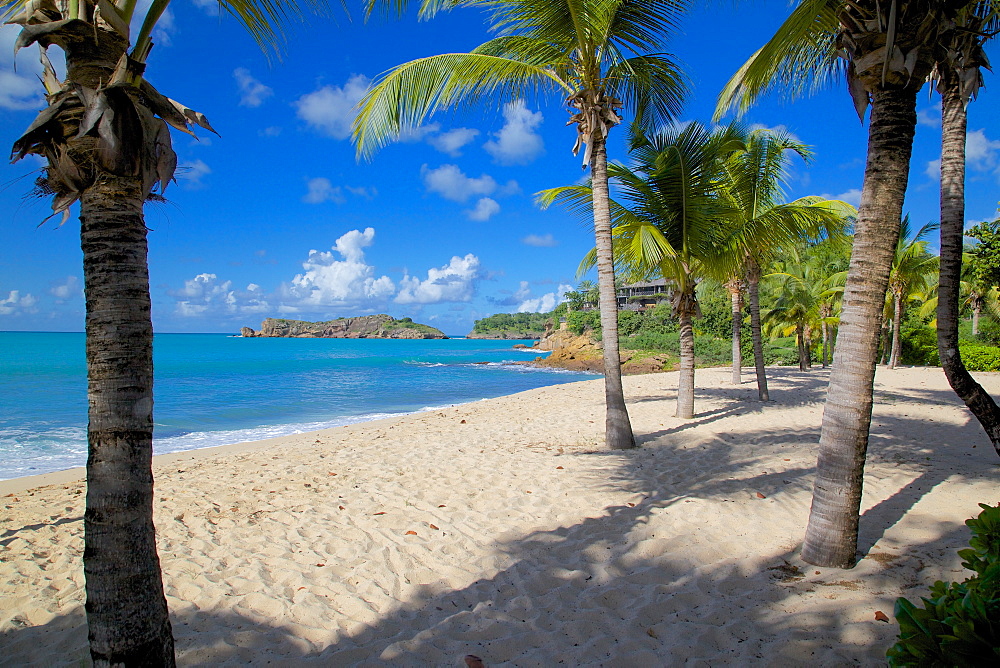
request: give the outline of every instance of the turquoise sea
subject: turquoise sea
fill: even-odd
[[[538,369],[512,363],[531,360],[540,353],[512,349],[516,342],[461,339],[414,340],[244,338],[219,334],[156,334],[154,341],[155,387],[154,452],[158,454],[236,443],[319,429],[490,398],[538,387],[586,379],[593,374]],[[83,333],[0,332],[0,479],[39,474],[86,464],[86,376]]]

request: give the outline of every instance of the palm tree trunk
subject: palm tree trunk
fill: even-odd
[[[730,291],[732,312],[732,383],[737,385],[741,384],[741,371],[742,361],[741,338],[742,314],[742,287],[739,280],[734,280],[727,282],[727,289]]]
[[[981,307],[978,302],[973,306],[972,313],[972,332],[973,336],[978,336],[979,332],[979,324],[981,312]]]
[[[796,339],[799,362],[799,367],[800,371],[805,371],[807,367],[805,356],[804,335],[804,329],[802,323],[798,323],[796,326]]]
[[[619,345],[617,300],[616,296],[608,183],[606,145],[604,137],[598,129],[591,136],[592,147],[591,166],[594,220],[602,332],[606,406],[606,446],[611,449],[626,449],[635,447],[635,441],[625,403],[622,381]]]
[[[821,323],[822,341],[821,365],[824,370],[827,366],[829,336],[829,325],[826,321]]]
[[[692,311],[687,308],[683,308],[678,311],[680,353],[676,418],[689,419],[694,417],[694,388],[695,374],[694,341],[692,318]]]
[[[890,324],[884,320],[880,323],[881,341],[880,351],[881,355],[881,364],[888,365],[891,355],[891,331]]]
[[[965,213],[964,186],[965,170],[966,112],[957,81],[947,81],[942,98],[942,143],[941,172],[940,261],[937,338],[940,361],[950,385],[979,421],[996,450],[1000,455],[1000,410],[994,400],[969,373],[960,357],[958,340],[959,298]],[[977,333],[979,304],[975,303],[973,310],[973,334]]]
[[[804,359],[806,370],[811,370],[812,366],[811,360],[812,340],[812,331],[810,326],[806,326],[804,332]]]
[[[899,364],[901,353],[901,337],[902,301],[902,295],[897,293],[893,295],[893,309],[892,338],[891,351],[889,365],[890,369],[895,369]]]
[[[157,554],[153,523],[152,432],[153,387],[152,342],[146,236],[142,210],[142,187],[138,179],[104,175],[82,195],[81,204],[81,232],[86,300],[86,344],[89,414],[84,566],[90,646],[94,665],[174,666],[173,640]]]
[[[849,568],[856,563],[859,512],[872,407],[873,385],[878,347],[877,335],[882,318],[891,263],[898,236],[916,121],[916,89],[912,86],[903,90],[878,90],[873,93],[866,169],[851,258],[843,300],[843,308],[822,424],[813,499],[802,552],[803,561],[819,566]]]
[[[761,273],[759,265],[755,261],[749,260],[746,273],[748,298],[751,321],[751,333],[759,400],[765,402],[769,399],[763,351],[759,299],[759,284]]]

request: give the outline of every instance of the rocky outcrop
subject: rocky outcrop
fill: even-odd
[[[557,330],[549,333],[534,345],[534,349],[552,351],[549,356],[536,358],[533,364],[542,367],[563,368],[568,370],[603,372],[603,355],[601,345],[586,334],[577,335],[567,330]],[[649,355],[633,350],[624,349],[620,351],[623,374],[639,374],[674,370],[675,360],[667,354]]]
[[[352,317],[322,322],[312,322],[270,318],[264,319],[258,332],[246,327],[242,328],[241,333],[243,337],[285,337],[308,338],[370,338],[393,339],[444,339],[449,338],[436,328],[414,322],[409,318],[398,320],[386,314]]]

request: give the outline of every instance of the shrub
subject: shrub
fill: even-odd
[[[939,366],[940,362],[937,345],[936,329],[918,323],[914,326],[910,326],[908,322],[901,330],[901,363],[922,366]]]
[[[1000,550],[1000,504],[996,507],[980,504],[982,511],[977,517],[966,521],[972,532],[969,549],[959,551],[963,566],[973,571],[974,575],[961,583],[937,581],[930,589],[931,598],[922,598],[923,607],[918,607],[905,598],[897,599],[894,613],[900,629],[898,642],[887,651],[890,666],[980,666],[997,665],[1000,660]]]
[[[633,336],[640,331],[645,319],[643,315],[637,311],[625,310],[618,312],[619,335],[623,337]]]
[[[959,349],[962,360],[969,371],[1000,371],[1000,348],[975,344],[960,344]]]
[[[634,336],[623,338],[620,343],[621,348],[629,349],[668,352],[675,356],[679,354],[679,336],[678,332],[666,333],[648,332],[644,331]]]
[[[569,330],[579,335],[589,330],[595,335],[599,335],[601,329],[600,324],[600,313],[597,309],[586,311],[573,311],[568,314],[567,319],[567,326]],[[594,337],[599,339],[599,336]]]

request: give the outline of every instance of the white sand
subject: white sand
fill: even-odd
[[[717,666],[721,665],[802,666],[879,665],[896,634],[896,625],[875,620],[876,610],[889,615],[899,594],[916,600],[934,580],[965,578],[955,550],[966,545],[965,520],[978,512],[977,502],[1000,502],[1000,458],[936,369],[879,370],[863,507],[861,548],[865,557],[853,571],[814,568],[797,557],[808,513],[827,372],[771,369],[772,404],[760,405],[751,377],[738,387],[729,385],[727,369],[698,370],[697,419],[674,419],[675,374],[627,377],[625,383],[633,425],[643,447],[629,452],[602,452],[602,380],[583,381],[433,412],[251,444],[156,458],[158,541],[180,665],[460,665],[464,654],[478,654],[490,665]],[[83,484],[78,469],[44,487],[22,491],[39,480],[0,483],[3,517],[0,526],[0,665],[78,665],[89,656],[83,604],[82,549]],[[987,390],[1000,394],[1000,375],[982,374]]]

